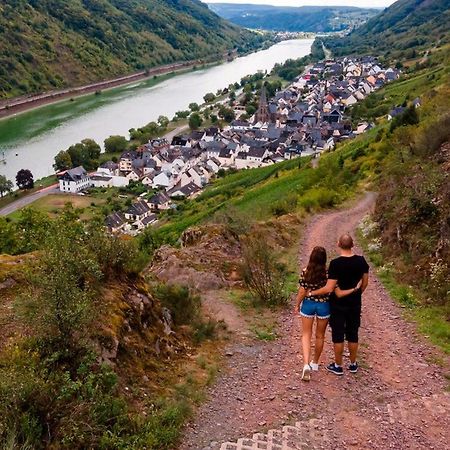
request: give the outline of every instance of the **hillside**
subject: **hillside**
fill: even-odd
[[[154,276],[183,283],[187,280],[205,288],[227,286],[226,280],[236,281],[236,269],[242,256],[240,236],[255,228],[260,241],[277,243],[285,256],[294,248],[294,262],[297,257],[293,236],[301,220],[349,199],[366,189],[379,191],[373,223],[366,224],[362,230],[375,268],[408,313],[417,319],[423,332],[447,351],[450,334],[448,319],[450,282],[448,278],[450,258],[448,211],[449,139],[448,97],[449,93],[448,53],[442,50],[430,56],[431,68],[414,70],[365,99],[358,116],[374,118],[377,127],[323,155],[315,168],[308,158],[290,160],[275,165],[232,173],[220,178],[193,200],[183,200],[177,210],[167,213],[166,222],[134,239],[107,236],[92,220],[83,226],[75,209],[67,207],[59,218],[48,219],[47,214],[24,210],[16,222],[0,218],[0,252],[19,256],[0,256],[0,282],[3,343],[11,343],[0,348],[0,440],[11,443],[10,448],[126,448],[173,449],[191,407],[202,400],[201,391],[214,378],[215,369],[208,357],[208,346],[221,350],[221,341],[209,341],[215,327],[196,316],[200,300],[182,288],[151,285]],[[377,109],[381,104],[390,107],[412,101],[418,95],[422,101],[414,124],[401,117],[389,123]],[[398,313],[391,312],[388,337],[376,327],[375,331],[388,341],[398,338]],[[385,388],[384,379],[379,389],[362,389],[360,396],[380,406],[380,398],[373,393]],[[373,284],[373,293],[379,315],[387,309],[378,284]],[[330,249],[336,226],[330,220],[324,232]],[[401,333],[409,351],[418,354],[405,333]],[[153,252],[153,267],[141,270]],[[172,326],[163,307],[171,310]],[[295,272],[285,274],[296,284]],[[324,242],[308,234],[311,243]],[[378,353],[371,351],[372,358],[379,363]],[[272,412],[276,401],[268,400]],[[291,350],[287,358],[294,364]],[[417,422],[423,427],[422,415]]]
[[[215,3],[208,6],[220,16],[234,23],[246,28],[280,31],[328,32],[333,31],[340,31],[358,26],[377,14],[378,10],[374,9],[338,6],[334,7],[309,6],[295,7],[263,6],[264,5],[242,4]]]
[[[381,13],[342,39],[328,39],[327,46],[337,55],[345,55],[354,53],[365,54],[374,54],[374,49],[379,53],[391,58],[413,57],[416,50],[426,50],[450,42],[450,30],[448,25],[450,21],[450,3],[446,0],[399,0]]]
[[[263,38],[228,23],[216,15],[198,0],[172,0],[163,2],[159,0],[104,0],[88,1],[76,0],[68,2],[63,0],[7,0],[0,3],[0,99],[63,87],[78,85],[110,78],[170,62],[215,56],[235,47],[242,51],[253,48]]]

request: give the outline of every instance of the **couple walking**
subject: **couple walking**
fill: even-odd
[[[302,380],[309,381],[311,377],[311,371],[318,371],[320,356],[323,350],[326,327],[330,321],[334,348],[335,360],[325,368],[336,375],[343,375],[343,362],[344,340],[347,340],[350,357],[349,371],[353,373],[357,372],[358,331],[360,326],[361,306],[361,297],[368,284],[368,277],[369,267],[364,257],[353,253],[353,238],[348,234],[344,234],[338,239],[339,257],[331,261],[327,272],[327,257],[326,250],[322,247],[315,247],[310,256],[308,266],[302,271],[295,312],[300,314],[302,326],[302,342],[304,366],[302,374]],[[316,317],[316,326],[314,356],[311,358],[311,341],[314,321]]]

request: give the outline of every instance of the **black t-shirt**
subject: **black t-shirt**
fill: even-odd
[[[349,257],[341,256],[331,261],[328,272],[328,279],[337,280],[337,285],[343,290],[354,288],[361,279],[363,275],[369,273],[369,267],[364,257],[358,255],[354,255]],[[361,291],[359,290],[345,297],[338,299],[331,299],[343,305],[360,304],[361,300]]]

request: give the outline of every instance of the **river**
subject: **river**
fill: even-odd
[[[137,128],[157,119],[160,114],[172,118],[177,111],[186,109],[191,102],[203,103],[203,96],[207,93],[216,91],[238,81],[244,76],[262,70],[270,71],[276,63],[281,63],[290,58],[298,58],[309,54],[313,39],[301,39],[280,42],[265,50],[259,51],[216,66],[176,75],[160,77],[156,80],[150,79],[105,91],[100,95],[91,94],[38,108],[0,120],[0,162],[0,173],[13,181],[18,170],[25,168],[31,170],[35,179],[54,173],[52,166],[56,153],[85,138],[92,138],[101,144],[107,136],[119,134],[128,136],[128,130],[133,127]]]

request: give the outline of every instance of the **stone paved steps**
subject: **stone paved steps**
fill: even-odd
[[[236,443],[226,442],[220,446],[220,450],[320,450],[330,448],[331,440],[327,432],[327,422],[323,419],[312,419],[305,421],[298,422],[293,426],[284,426],[280,429],[271,429],[264,433],[256,433],[250,438],[239,438]],[[412,413],[425,415],[434,420],[437,425],[444,416],[450,414],[450,395],[446,392],[426,397],[419,397],[409,402],[399,401],[382,405],[376,409],[382,417],[388,420],[391,426],[398,426],[406,424],[412,425],[415,418],[410,415]],[[419,445],[419,441],[415,442]]]
[[[240,438],[236,443],[228,442],[222,444],[219,450],[318,450],[327,448],[330,443],[325,427],[321,421],[317,419],[310,419],[309,421],[297,422],[295,426],[285,426],[281,429],[272,429],[265,433],[256,433],[250,438]]]

